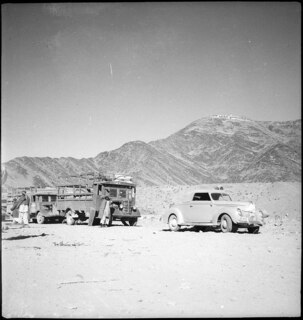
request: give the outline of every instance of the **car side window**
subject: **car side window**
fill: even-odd
[[[195,193],[193,199],[193,201],[211,201],[210,197],[208,193]]]

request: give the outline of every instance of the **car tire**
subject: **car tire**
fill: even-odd
[[[221,217],[221,219],[220,228],[223,233],[231,232],[235,232],[237,229],[237,227],[233,222],[229,215],[225,214]]]
[[[75,220],[71,215],[72,211],[70,209],[66,214],[66,221],[67,225],[73,225],[75,224]]]
[[[178,224],[177,216],[175,214],[171,214],[168,221],[168,224],[171,231],[178,231],[180,230],[180,226]]]
[[[130,226],[135,226],[137,223],[138,218],[132,218],[134,219],[129,219],[129,221],[128,221]]]
[[[247,230],[248,228],[248,233],[253,234],[258,234],[259,232],[259,227],[248,227]]]
[[[37,223],[40,224],[44,224],[46,219],[45,218],[40,212],[39,212],[36,217]]]

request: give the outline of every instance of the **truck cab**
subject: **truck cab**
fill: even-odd
[[[101,184],[98,184],[98,189],[100,189],[102,194],[104,189],[108,189],[109,191],[110,204],[111,216],[112,221],[119,220],[125,225],[129,225],[132,226],[136,224],[139,217],[140,217],[140,213],[135,204],[136,198],[136,185],[132,183],[118,182],[110,181],[112,182],[105,182]]]
[[[37,188],[32,191],[31,195],[30,212],[30,219],[35,222],[41,224],[49,220],[53,220],[57,219],[62,221],[63,217],[58,212],[56,208],[57,200],[57,193],[56,188]]]

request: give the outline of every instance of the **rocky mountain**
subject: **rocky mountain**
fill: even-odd
[[[134,141],[124,144],[118,149],[99,153],[96,157],[87,159],[38,157],[19,157],[5,163],[8,175],[5,186],[54,185],[60,183],[71,181],[70,175],[76,176],[83,173],[100,171],[107,174],[122,173],[133,176],[138,185],[161,185],[168,184],[175,185],[186,184],[190,185],[207,183],[244,182],[301,181],[301,120],[280,122],[264,121],[255,121],[239,117],[215,115],[197,120],[167,138],[146,143],[141,141]]]

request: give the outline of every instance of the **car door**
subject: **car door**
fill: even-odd
[[[212,202],[210,196],[208,192],[199,192],[195,193],[192,200],[189,205],[190,217],[190,222],[195,223],[209,223],[212,221],[213,211],[214,211]]]

